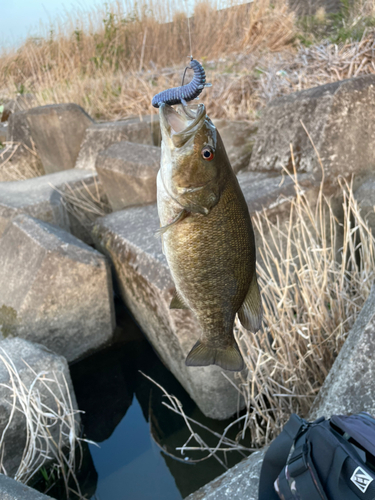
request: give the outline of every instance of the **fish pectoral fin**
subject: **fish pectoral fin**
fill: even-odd
[[[189,213],[187,210],[183,209],[170,223],[164,226],[159,228],[155,233],[155,237],[157,237],[161,236],[169,229],[174,225],[179,222],[183,220]]]
[[[174,295],[171,301],[169,308],[172,309],[189,309],[189,308],[185,303],[183,299],[177,290],[176,290]]]
[[[233,371],[241,371],[244,367],[244,362],[237,345],[235,342],[231,345],[221,349],[211,347],[199,341],[194,346],[188,355],[185,362],[186,366],[206,366],[215,364],[226,370]]]
[[[238,312],[238,317],[242,326],[246,329],[254,333],[255,333],[260,329],[262,321],[263,312],[261,298],[255,272],[254,273],[248,292],[242,305]]]

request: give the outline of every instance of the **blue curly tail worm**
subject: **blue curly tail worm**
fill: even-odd
[[[155,95],[152,100],[152,107],[158,108],[162,102],[170,105],[183,104],[198,97],[205,87],[210,84],[206,84],[206,75],[203,67],[196,59],[191,59],[190,64],[190,69],[193,69],[194,73],[192,81],[185,85],[165,90]]]

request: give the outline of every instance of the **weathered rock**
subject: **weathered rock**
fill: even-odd
[[[215,120],[215,122],[217,128],[223,141],[227,154],[234,172],[236,173],[248,166],[255,140],[255,135],[258,128],[258,123],[251,123],[243,121],[231,121],[223,119]]]
[[[111,276],[109,266],[105,257],[70,234],[54,226],[25,215],[18,215],[5,229],[0,240],[0,327],[2,338],[17,336],[42,344],[72,361],[96,349],[110,341],[115,326]]]
[[[9,144],[1,160],[2,164],[2,170],[6,169],[10,175],[10,179],[4,178],[4,180],[17,180],[35,177],[45,173],[41,160],[32,137],[27,117],[28,110],[14,112],[10,115],[7,128],[7,135],[6,139]]]
[[[98,154],[113,144],[124,141],[157,146],[160,146],[160,132],[159,119],[158,115],[143,116],[142,119],[136,118],[114,122],[96,123],[87,128],[78,157],[76,164],[76,168],[91,169],[95,169],[95,165]]]
[[[71,398],[73,408],[77,410],[77,405],[67,363],[63,356],[59,356],[40,345],[18,338],[4,340],[0,342],[0,431],[2,434],[10,419],[13,404],[17,405],[9,426],[5,433],[5,437],[2,449],[4,453],[3,464],[8,475],[13,476],[20,465],[26,441],[26,434],[27,430],[25,415],[19,408],[27,406],[26,396],[16,396],[17,400],[13,402],[13,395],[21,393],[20,383],[24,384],[26,394],[30,393],[30,386],[35,397],[40,393],[41,402],[57,413],[62,410],[57,405],[54,395],[55,394],[59,400]],[[49,428],[53,439],[58,443],[60,426],[56,423]],[[45,384],[40,379],[31,387],[38,374],[43,372],[49,375],[44,378]],[[12,382],[9,370],[14,371],[18,374]],[[79,426],[81,420],[78,413],[75,419],[75,426]],[[63,443],[68,443],[69,437],[63,438]],[[11,365],[8,370],[5,364]],[[50,382],[46,379],[56,379]],[[16,387],[11,389],[5,386]],[[21,397],[22,403],[17,399]],[[37,445],[43,447],[41,442]]]
[[[375,393],[374,389],[375,371],[375,288],[373,285],[370,295],[349,334],[324,383],[310,411],[309,419],[313,420],[321,416],[329,417],[333,414],[351,414],[366,411],[375,416]]]
[[[96,161],[96,169],[111,206],[114,211],[123,209],[128,206],[141,205],[156,202],[156,178],[160,165],[160,160],[161,152],[160,148],[153,146],[122,141],[124,142],[114,144],[99,154]]]
[[[3,500],[53,500],[52,498],[37,491],[13,479],[2,474],[0,474],[0,498]]]
[[[263,461],[267,448],[263,449],[254,453],[214,480],[187,497],[185,500],[258,500],[259,478]]]
[[[96,199],[98,188],[100,196],[101,190],[97,174],[91,171],[77,170],[71,170],[61,172],[23,181],[0,183],[0,237],[7,223],[19,214],[26,214],[44,221],[54,224],[71,233],[88,243],[91,243],[91,237],[85,226],[86,222],[79,219],[69,208],[64,200],[64,193],[74,196],[78,200],[84,196],[89,199],[91,193]]]
[[[86,130],[93,122],[92,118],[77,104],[70,103],[68,104],[58,104],[36,107],[25,112],[31,130],[31,134],[46,173],[52,173],[73,168],[75,165],[83,138]]]
[[[4,122],[8,121],[11,114],[15,112],[25,110],[37,105],[36,99],[33,94],[27,93],[29,94],[24,94],[18,95],[15,99],[11,99],[5,102],[3,107],[3,111],[0,117],[0,122]]]
[[[339,175],[361,174],[374,169],[375,145],[370,135],[375,125],[375,75],[367,75],[325,85],[285,96],[274,100],[268,105],[260,122],[249,166],[249,170],[272,170],[281,171],[283,166],[292,171],[292,163],[290,145],[292,145],[296,169],[300,172],[311,172],[319,179],[321,175],[321,168],[313,146],[301,123],[306,127],[319,154],[326,173],[326,179],[333,180]]]

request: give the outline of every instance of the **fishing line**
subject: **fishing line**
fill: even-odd
[[[189,40],[190,54],[190,58],[193,59],[192,52],[192,45],[191,36],[190,21],[188,8],[187,4],[187,0],[185,0],[186,11],[187,17],[188,30],[189,36]]]
[[[192,49],[191,34],[190,23],[190,19],[188,15],[187,17],[188,26],[189,38],[190,54],[190,58],[193,59],[192,53]]]

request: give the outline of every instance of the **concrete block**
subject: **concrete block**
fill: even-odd
[[[14,375],[16,386],[20,392],[20,383],[24,384],[26,393],[32,392],[35,396],[39,392],[41,402],[55,412],[59,411],[54,394],[60,400],[71,397],[73,409],[77,410],[77,405],[66,359],[50,351],[41,345],[18,338],[4,340],[0,342],[0,434],[4,432],[4,440],[1,450],[3,454],[3,464],[8,476],[14,476],[21,462],[26,440],[27,427],[25,415],[19,408],[28,404],[22,399],[23,404],[21,404],[18,395],[15,403],[17,408],[14,413],[8,428],[5,433],[4,430],[10,419],[12,411],[13,397],[16,393],[12,388],[11,376],[4,362],[8,364],[13,364],[13,370],[17,371],[18,377]],[[55,422],[49,429],[54,440],[59,441],[60,425]],[[39,378],[35,380],[40,372],[46,372],[44,385]],[[80,417],[77,413],[75,423],[78,428],[80,422]],[[70,439],[67,435],[65,443]],[[0,481],[0,492],[2,486]],[[66,387],[64,377],[67,383]]]
[[[70,104],[58,104],[36,107],[25,112],[27,117],[32,137],[35,143],[45,171],[47,174],[70,169],[74,167],[76,162],[83,138],[86,130],[93,122],[92,118],[77,104],[68,103]]]
[[[217,478],[195,492],[188,496],[185,500],[258,500],[259,479],[264,456],[268,447],[254,453]]]
[[[159,119],[158,115],[152,115],[139,118],[135,118],[113,122],[94,123],[87,128],[76,163],[76,168],[90,169],[94,170],[97,157],[100,152],[106,149],[113,144],[124,141],[157,146],[160,146],[160,132]]]
[[[0,474],[0,498],[3,500],[54,500],[49,496],[45,495],[13,479],[2,474]]]
[[[63,196],[57,191],[72,193],[79,197],[83,193],[87,196],[87,191],[96,194],[99,183],[97,174],[91,171],[79,170],[69,170],[22,181],[14,182],[0,183],[0,237],[8,222],[19,214],[27,214],[31,216],[60,227],[88,243],[91,243],[91,238],[87,230],[73,214],[68,211]]]
[[[96,169],[111,206],[114,211],[123,209],[128,206],[142,205],[150,203],[156,202],[156,179],[160,164],[161,149],[157,147],[153,146],[122,141],[122,142],[114,144],[105,150],[99,153],[96,162]]]
[[[314,148],[301,123],[305,126],[321,158],[326,174],[326,180],[334,180],[339,175],[347,177],[353,174],[357,175],[373,171],[375,160],[375,145],[372,139],[372,131],[375,125],[375,75],[367,75],[325,85],[288,95],[274,100],[267,106],[261,119],[250,162],[249,169],[255,171],[281,171],[283,166],[292,171],[292,163],[290,147],[292,144],[297,171],[313,173],[316,178],[321,178],[321,169]]]
[[[258,129],[258,124],[241,121],[233,121],[222,119],[215,120],[215,125],[219,132],[222,139],[231,165],[235,173],[236,173],[248,166],[255,140],[256,133]]]
[[[373,286],[369,297],[359,315],[329,373],[321,389],[310,410],[309,419],[313,420],[321,416],[329,417],[333,414],[350,414],[365,411],[375,416],[375,393],[374,389],[375,371],[375,361],[374,357],[375,347],[375,286]]]
[[[111,339],[115,324],[112,285],[110,269],[105,257],[70,234],[56,227],[26,215],[19,215],[8,224],[0,239],[0,326],[2,338],[18,336],[42,344],[72,361],[108,343]]]

